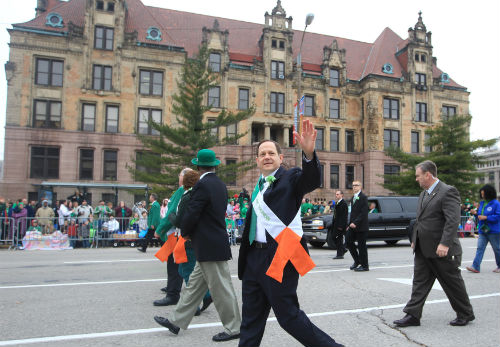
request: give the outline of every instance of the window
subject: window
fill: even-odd
[[[101,199],[105,201],[107,204],[107,202],[111,202],[115,204],[116,204],[117,197],[116,196],[114,193],[102,193],[101,195]],[[143,198],[144,200],[144,197]]]
[[[274,79],[284,79],[284,62],[276,61],[272,61],[271,64],[271,78]]]
[[[235,186],[236,184],[236,170],[232,170],[227,174],[226,178],[227,176],[226,184],[231,186]],[[226,165],[233,165],[237,163],[236,159],[226,159]]]
[[[330,129],[330,151],[333,152],[338,152],[339,150],[339,130],[335,129]]]
[[[339,187],[339,165],[330,165],[330,188],[333,189],[338,189]]]
[[[57,101],[41,100],[34,100],[34,127],[41,128],[61,128],[61,102]]]
[[[397,130],[384,129],[384,148],[387,148],[391,146],[400,147],[399,131]]]
[[[488,171],[488,176],[489,182],[493,183],[495,179],[495,172],[491,171],[489,173]]]
[[[354,180],[354,166],[352,165],[346,165],[345,180],[346,178],[345,185],[346,189],[352,189],[352,184]]]
[[[210,135],[216,137],[217,140],[218,138],[218,127],[214,127],[216,126],[210,128]],[[215,118],[208,118],[207,121],[210,124],[215,124],[216,120]]]
[[[239,97],[238,108],[241,110],[247,110],[249,107],[249,90],[247,89],[240,88],[239,91]]]
[[[82,107],[82,122],[81,127],[82,131],[89,131],[94,132],[95,130],[95,121],[96,105],[94,104],[83,104]]]
[[[324,129],[322,128],[316,128],[317,133],[316,142],[315,146],[316,150],[324,150]]]
[[[419,59],[419,55],[417,52],[415,55],[415,61],[419,62],[417,61],[421,60]]]
[[[425,152],[430,153],[428,152],[432,152],[432,146],[428,145],[428,141],[430,141],[430,134],[425,134],[424,137],[424,142],[425,140],[424,146],[425,144],[424,148]]]
[[[340,118],[339,105],[339,100],[337,99],[330,99],[329,102],[329,118],[332,119],[338,119]]]
[[[277,48],[277,41],[276,39],[272,39],[271,43],[271,47],[273,48]]]
[[[320,164],[320,184],[319,188],[324,188],[324,165],[322,164]]]
[[[283,114],[284,112],[284,94],[282,93],[271,92],[270,108],[270,112]]]
[[[94,150],[92,149],[80,149],[80,166],[79,179],[82,180],[93,180],[93,174],[94,154]]]
[[[94,65],[93,68],[93,90],[103,90],[110,91],[112,88],[112,66]]]
[[[115,150],[106,150],[105,149],[103,159],[104,157],[103,166],[103,180],[117,180],[117,151]]]
[[[221,68],[221,55],[218,53],[210,53],[209,60],[209,65],[210,69],[214,72],[220,72]]]
[[[118,131],[119,119],[119,108],[120,107],[116,106],[107,105],[106,108],[106,117],[105,132],[112,133],[117,133]]]
[[[54,86],[59,87],[63,85],[63,61],[46,59],[36,58],[36,65],[35,84],[40,85],[50,86]]]
[[[208,92],[208,106],[213,107],[219,108],[220,106],[220,87],[211,87]]]
[[[418,73],[416,73],[415,76],[415,80],[416,84],[422,86],[426,86],[426,74]]]
[[[104,1],[98,0],[96,2],[96,9],[99,10],[104,10]]]
[[[279,49],[284,49],[285,47],[285,41],[281,40],[279,42]]]
[[[387,175],[391,176],[395,175],[399,175],[400,171],[400,167],[397,165],[384,165],[384,184],[391,184],[395,183],[393,179],[390,178],[392,177],[387,177]]]
[[[338,87],[339,85],[339,71],[336,69],[330,69],[329,81],[329,85],[334,87]]]
[[[443,119],[447,119],[450,117],[455,115],[456,113],[456,107],[452,106],[447,106],[443,105],[442,108],[442,117]]]
[[[427,122],[427,104],[425,103],[416,102],[416,121],[421,122]]]
[[[161,156],[157,153],[137,151],[136,154],[136,171],[149,174],[157,174],[161,173],[161,162],[160,160]],[[140,181],[140,175],[136,173],[135,178],[136,181]]]
[[[236,124],[231,124],[226,127],[226,137],[235,137],[237,134],[237,124],[235,123]],[[235,141],[229,141],[228,144],[237,144],[237,140],[233,140]]]
[[[307,96],[306,94],[305,99],[305,104],[304,115],[307,116],[315,116],[315,109],[314,96]]]
[[[419,132],[412,131],[411,134],[411,152],[414,153],[419,153],[420,151],[420,145]]]
[[[46,178],[44,179],[53,178],[59,178],[59,159],[60,149],[56,147],[40,147],[31,147],[31,167],[30,178]]]
[[[114,12],[114,4],[115,6],[114,2],[108,2],[107,5],[107,11],[110,12]]]
[[[345,133],[345,148],[346,152],[353,152],[355,151],[354,140],[354,131],[350,130],[346,130]]]
[[[384,98],[384,118],[391,119],[399,119],[399,100],[395,99],[388,98]]]
[[[421,62],[426,62],[426,56],[427,55],[423,54],[421,56]]]
[[[143,95],[162,96],[163,88],[163,72],[146,70],[140,70],[140,79],[139,92]]]
[[[98,49],[109,50],[113,50],[113,43],[114,31],[112,28],[108,28],[99,26],[95,26],[95,35],[94,48]]]
[[[150,121],[158,124],[162,124],[162,111],[157,109],[139,108],[138,117],[138,122],[137,133],[145,135],[159,135],[159,131],[155,129],[151,126]]]

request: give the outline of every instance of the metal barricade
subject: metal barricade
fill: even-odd
[[[465,237],[469,236],[474,237],[474,236],[477,232],[477,226],[476,222],[477,222],[476,218],[473,216],[461,216],[460,225],[459,223],[458,229],[458,233],[460,237]]]
[[[5,245],[9,245],[9,249],[13,247],[14,247],[15,231],[15,222],[14,218],[8,217],[0,217],[0,244]]]
[[[132,217],[115,217],[111,216],[105,220],[106,219],[99,219],[95,221],[95,247],[106,247],[111,246],[115,247],[124,246],[136,247],[139,237],[139,220]]]

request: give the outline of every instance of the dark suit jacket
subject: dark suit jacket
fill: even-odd
[[[458,227],[460,223],[460,207],[461,203],[460,196],[456,188],[448,185],[440,181],[436,186],[429,197],[423,202],[425,190],[420,194],[416,213],[417,217],[412,236],[412,242],[417,246],[417,240],[423,255],[430,258],[437,258],[436,250],[440,243],[449,247],[448,257],[462,254],[462,249],[457,234]]]
[[[335,204],[334,210],[334,214],[333,231],[340,231],[345,232],[347,227],[348,212],[348,208],[347,204],[343,198],[341,201]]]
[[[353,204],[354,196],[351,202],[351,206],[350,223],[354,223],[357,227],[352,231],[359,232],[368,232],[369,228],[368,217],[368,201],[366,195],[361,191],[358,196],[359,198]]]
[[[314,157],[309,163],[304,158],[302,162],[302,169],[298,168],[294,168],[287,170],[282,167],[279,168],[275,175],[276,181],[264,192],[264,201],[283,222],[286,226],[291,222],[300,208],[303,196],[312,191],[320,186],[320,164],[315,152]],[[246,260],[247,254],[250,248],[249,239],[249,232],[252,215],[252,207],[250,206],[246,216],[245,226],[240,247],[238,262],[238,276],[241,281],[246,265]],[[267,237],[268,246],[274,253],[278,245],[270,235],[266,233]],[[306,240],[302,238],[301,243],[307,252]]]
[[[181,224],[181,235],[184,237],[190,237],[195,254],[196,260],[200,262],[207,261],[223,261],[231,259],[231,253],[225,221],[225,215],[227,203],[227,190],[225,184],[213,173],[207,173],[193,188],[191,198],[187,204]]]

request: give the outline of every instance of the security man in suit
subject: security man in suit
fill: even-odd
[[[184,239],[191,240],[197,262],[186,287],[181,293],[180,299],[172,314],[170,320],[163,317],[154,317],[155,321],[177,335],[180,328],[186,329],[189,325],[208,289],[210,290],[214,305],[219,315],[224,331],[213,336],[212,340],[218,342],[239,338],[241,320],[235,291],[232,282],[228,262],[232,257],[225,222],[225,214],[227,203],[227,190],[225,184],[215,175],[215,167],[220,164],[213,151],[208,149],[203,149],[198,152],[197,157],[192,160],[192,164],[196,165],[201,175],[197,184],[193,187],[191,198],[188,203],[181,224],[181,234]]]
[[[354,262],[350,269],[358,272],[365,271],[369,271],[366,241],[369,228],[368,217],[368,201],[366,195],[361,190],[363,185],[358,181],[354,181],[352,184],[354,195],[351,201],[351,208],[350,221],[346,236],[346,245],[350,252]],[[357,241],[357,246],[356,248],[355,241]]]
[[[307,119],[303,124],[303,131],[301,135],[293,133],[303,152],[302,163],[303,168],[284,169],[281,165],[283,158],[279,144],[269,140],[262,141],[257,147],[257,165],[261,172],[261,176],[252,196],[252,205],[247,213],[238,262],[238,276],[242,283],[242,320],[239,346],[250,347],[260,346],[271,307],[281,327],[305,346],[342,346],[313,324],[299,307],[297,292],[299,274],[293,264],[289,261],[285,265],[281,282],[265,274],[271,267],[273,259],[278,249],[278,243],[273,237],[262,219],[253,208],[257,201],[264,202],[260,207],[270,208],[275,218],[279,218],[287,226],[296,218],[300,219],[300,207],[303,196],[320,186],[320,164],[314,151],[316,132],[311,122]],[[302,238],[297,246],[305,249],[304,253],[308,258],[306,240]]]
[[[341,190],[337,190],[335,194],[336,198],[336,202],[333,213],[333,218],[334,218],[331,232],[333,233],[334,238],[337,251],[337,255],[332,259],[344,259],[344,255],[347,251],[344,245],[344,236],[347,226],[348,212],[348,208],[347,204],[343,198],[344,194]]]
[[[423,308],[426,299],[434,283],[437,278],[457,315],[457,317],[448,324],[455,326],[463,326],[475,319],[473,311],[459,267],[461,263],[462,249],[457,234],[457,229],[460,222],[460,210],[461,202],[459,193],[455,187],[446,184],[437,178],[437,168],[434,162],[428,160],[416,165],[416,180],[424,191],[420,194],[416,212],[417,218],[413,229],[411,245],[414,251],[414,272],[411,298],[403,310],[407,316],[393,322],[399,327],[413,326],[419,326]]]

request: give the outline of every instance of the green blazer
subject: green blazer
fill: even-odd
[[[159,203],[155,200],[151,205],[148,216],[148,227],[154,226],[155,230],[157,229],[160,222],[160,208],[161,210]]]

